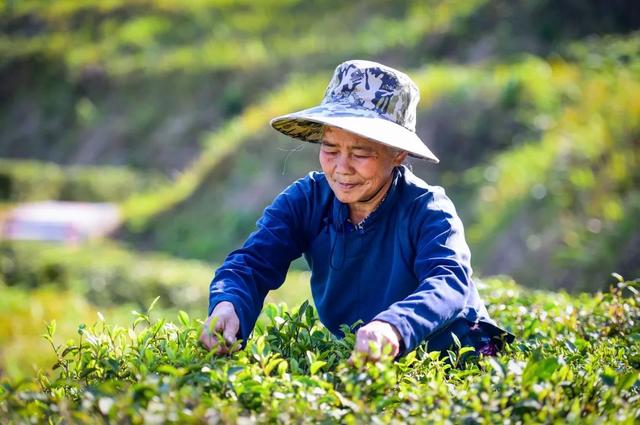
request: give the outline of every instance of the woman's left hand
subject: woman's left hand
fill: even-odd
[[[400,334],[394,326],[388,323],[375,320],[360,328],[356,334],[356,340],[354,350],[352,357],[363,354],[367,361],[378,361],[382,354],[385,346],[390,346],[390,350],[389,354],[393,359],[399,353],[400,347]]]

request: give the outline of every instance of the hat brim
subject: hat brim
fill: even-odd
[[[391,147],[407,151],[410,156],[427,160],[437,164],[439,160],[415,133],[391,121],[382,118],[373,111],[352,105],[331,104],[330,106],[322,105],[274,118],[270,121],[270,125],[276,130],[290,137],[309,142],[321,143],[322,129],[324,125],[334,126]]]

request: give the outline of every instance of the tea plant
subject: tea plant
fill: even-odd
[[[457,347],[444,353],[429,352],[424,345],[395,362],[387,358],[375,364],[365,364],[359,359],[349,362],[355,335],[345,326],[346,338],[337,339],[319,323],[314,309],[306,302],[291,311],[285,305],[267,305],[252,337],[242,349],[227,357],[217,357],[197,344],[202,322],[180,311],[177,324],[153,317],[152,306],[145,313],[137,313],[129,328],[110,325],[100,314],[96,324],[78,326],[78,338],[59,345],[55,339],[55,323],[48,324],[45,336],[58,358],[51,372],[43,372],[30,381],[4,381],[0,389],[0,423],[23,422],[78,423],[234,423],[244,419],[249,422],[440,423],[547,423],[563,421],[570,423],[636,423],[640,418],[640,280],[619,283],[606,293],[575,298],[562,294],[525,290],[510,282],[491,280],[488,287],[491,313],[519,337],[497,357],[470,357],[469,348]]]

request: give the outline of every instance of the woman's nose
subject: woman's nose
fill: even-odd
[[[345,155],[339,154],[336,160],[336,171],[337,171],[342,174],[349,174],[351,173],[353,169],[349,155]]]

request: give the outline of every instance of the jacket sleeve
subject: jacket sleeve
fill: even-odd
[[[241,248],[230,253],[221,266],[217,269],[210,285],[209,304],[209,316],[218,302],[227,301],[232,303],[240,321],[240,338],[246,342],[262,309],[265,297],[269,290],[277,289],[284,281],[291,262],[301,256],[304,243],[303,223],[308,207],[308,182],[303,179],[291,185],[275,199],[271,205],[266,208],[257,223],[257,230],[252,233]]]
[[[420,343],[452,322],[464,309],[470,290],[471,271],[469,249],[465,240],[463,226],[450,200],[442,193],[437,196],[438,200],[429,202],[419,213],[416,222],[416,254],[414,264],[414,271],[419,283],[415,291],[404,299],[391,305],[388,309],[377,315],[374,319],[390,323],[396,327],[402,338],[401,354],[411,351]]]

